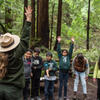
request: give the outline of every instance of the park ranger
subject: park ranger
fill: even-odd
[[[0,36],[0,100],[22,100],[23,96],[24,95],[22,95],[25,82],[24,79],[24,68],[21,66],[23,66],[22,59],[23,54],[25,53],[29,46],[29,39],[30,33],[31,21],[32,11],[31,7],[28,6],[28,8],[26,8],[26,14],[25,12],[26,18],[26,20],[23,31],[21,38],[20,39],[17,35],[13,35],[9,33],[7,33],[5,34]]]

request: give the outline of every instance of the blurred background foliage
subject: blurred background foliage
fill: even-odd
[[[100,0],[91,0],[90,18],[90,49],[88,52],[86,49],[86,44],[87,26],[87,22],[88,4],[88,0],[62,0],[63,3],[62,8],[62,17],[61,30],[61,34],[62,40],[61,42],[62,48],[66,48],[69,49],[70,38],[73,37],[75,38],[75,47],[73,55],[73,57],[78,53],[82,52],[91,62],[97,61],[98,57],[99,55],[100,57]],[[22,32],[24,9],[24,0],[0,0],[0,23],[5,27],[7,31],[20,36],[21,30]],[[57,22],[58,4],[58,0],[49,0],[49,29],[51,33],[52,8],[53,5],[55,5],[54,7],[53,24],[54,24],[53,26],[52,45],[52,50],[49,50],[53,52],[54,58],[55,59],[57,59],[57,55],[56,51],[53,50],[54,45],[56,40]],[[11,23],[10,28],[8,27],[6,27],[5,20],[5,16],[10,18],[12,22]],[[45,58],[45,54],[47,50],[49,49],[42,46],[40,47],[42,52],[41,54],[43,58]],[[6,9],[10,9],[10,14],[6,12],[5,13]],[[3,32],[3,30],[1,26],[0,27],[0,32]],[[31,4],[31,0],[27,0],[29,1],[29,4]]]

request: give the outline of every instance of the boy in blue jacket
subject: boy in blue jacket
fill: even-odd
[[[64,100],[68,100],[67,93],[67,86],[68,76],[68,72],[70,68],[70,62],[72,55],[74,44],[74,38],[71,39],[72,43],[71,41],[69,52],[65,49],[61,51],[60,43],[61,39],[61,38],[59,35],[57,39],[58,40],[57,49],[59,60],[59,82],[60,80],[59,89],[59,100],[62,100],[62,88],[64,84]]]
[[[54,83],[56,79],[55,72],[56,72],[58,67],[57,66],[56,62],[53,60],[52,59],[52,53],[51,52],[47,52],[46,55],[46,61],[44,63],[45,73],[45,77],[44,75],[45,79],[45,90],[44,88],[45,96],[45,100],[54,100],[53,91],[54,93]]]

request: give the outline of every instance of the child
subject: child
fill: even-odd
[[[25,12],[26,17],[26,21],[24,27],[23,32],[21,36],[21,39],[19,36],[8,33],[4,34],[0,36],[0,100],[22,100],[23,96],[23,90],[25,82],[24,83],[23,64],[22,57],[28,48],[29,46],[29,41],[31,26],[31,21],[32,11],[31,7],[28,6],[28,8],[26,8],[26,14]]]
[[[83,97],[84,95],[83,100],[86,100],[87,96],[87,90],[86,81],[88,78],[89,71],[89,67],[88,60],[84,57],[82,53],[81,53],[77,54],[77,55],[74,59],[72,63],[72,67],[75,78],[74,83],[74,95],[73,99],[76,100],[77,96],[76,97],[77,93],[79,80],[79,76],[80,77],[83,89]]]
[[[93,76],[93,81],[96,82],[96,77],[97,79],[97,87],[98,85],[97,92],[97,100],[100,100],[100,56],[99,59],[96,63]]]
[[[36,47],[34,50],[34,54],[32,58],[32,83],[31,96],[32,99],[30,100],[34,100],[36,97],[37,100],[41,100],[39,96],[40,80],[41,73],[41,69],[43,64],[42,62],[42,58],[38,55],[40,54],[40,49]]]
[[[28,99],[30,95],[30,88],[29,90],[30,83],[31,69],[31,63],[32,51],[30,50],[28,50],[25,54],[23,58],[24,71],[25,79],[25,87],[23,91],[24,100],[28,100]]]
[[[70,62],[72,55],[74,44],[74,38],[71,39],[72,42],[71,43],[70,47],[69,52],[65,49],[61,51],[60,43],[61,39],[60,35],[57,39],[58,40],[57,49],[59,60],[59,82],[60,80],[59,89],[59,100],[62,100],[62,88],[64,84],[64,100],[67,100],[68,96],[67,98],[67,86],[68,76],[68,72],[70,68]]]
[[[44,88],[45,96],[45,100],[54,100],[53,91],[54,93],[54,82],[56,79],[55,73],[57,70],[57,65],[55,61],[53,60],[52,59],[52,53],[51,52],[47,52],[46,55],[46,61],[44,62],[44,66],[46,73],[44,77],[45,77],[45,90]]]

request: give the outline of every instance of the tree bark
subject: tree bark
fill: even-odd
[[[40,45],[42,45],[48,48],[49,48],[49,21],[48,8],[48,1],[50,0],[39,0],[39,4],[38,15],[38,37],[40,40]]]
[[[31,29],[30,42],[30,48],[34,48],[35,44],[35,40],[34,42],[35,36],[35,0],[31,0],[32,13],[32,25]]]
[[[36,37],[38,37],[38,20],[39,8],[39,0],[37,0],[37,33]]]
[[[5,29],[7,29],[7,30],[12,28],[12,23],[13,19],[12,18],[11,10],[10,6],[11,8],[11,3],[7,1],[5,1],[6,5],[5,6]]]
[[[57,37],[60,36],[61,36],[61,25],[62,13],[62,0],[59,0],[58,11],[58,15],[57,26],[56,39],[54,50],[56,50],[57,46]]]
[[[86,45],[88,51],[89,49],[89,36],[90,24],[90,0],[89,0],[88,7],[88,13],[87,26],[87,44]]]
[[[25,11],[25,6],[27,9],[28,4],[28,0],[24,0],[24,10],[23,21],[23,27],[24,25],[26,20]]]
[[[32,8],[32,26],[31,30],[32,28],[31,33],[31,37],[34,38],[35,36],[35,0],[31,0]]]
[[[50,51],[52,48],[52,37],[53,25],[53,18],[54,12],[55,2],[52,7],[52,11],[51,24],[51,31],[50,44]]]
[[[7,31],[3,24],[1,22],[0,25],[3,31],[3,33],[6,33]]]

